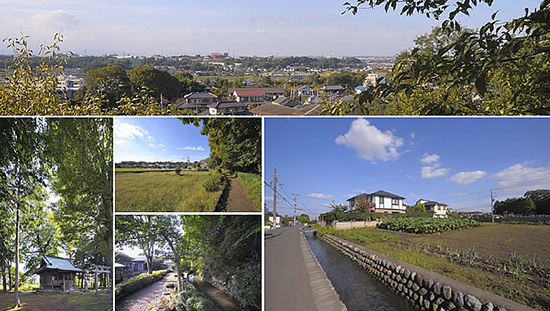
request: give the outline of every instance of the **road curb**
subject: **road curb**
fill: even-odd
[[[335,311],[337,310],[346,311],[347,309],[340,299],[331,282],[326,275],[323,269],[314,255],[302,231],[300,233],[300,243],[303,257],[312,290],[313,299],[317,311]]]

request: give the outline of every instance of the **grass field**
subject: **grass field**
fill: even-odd
[[[222,190],[221,186],[217,187],[214,191],[206,191],[202,185],[210,178],[212,172],[184,171],[179,175],[172,171],[168,172],[148,171],[139,171],[131,170],[129,171],[116,171],[115,176],[115,198],[116,210],[121,212],[128,211],[158,212],[163,211],[213,211],[218,203],[217,201]]]
[[[244,173],[240,172],[236,174],[238,179],[242,185],[246,190],[247,194],[250,198],[254,204],[255,208],[259,211],[261,211],[261,197],[262,193],[261,180],[261,175],[257,174]]]
[[[328,232],[360,243],[367,247],[396,259],[410,263],[492,292],[518,302],[540,310],[550,310],[550,252],[547,246],[550,233],[550,226],[498,224],[486,224],[480,227],[451,231],[438,234],[412,234],[371,228],[367,229],[336,230],[329,228],[320,229],[319,233]]]
[[[98,296],[91,293],[85,293],[39,292],[24,292],[20,294],[20,300],[23,306],[22,308],[14,309],[13,308],[14,293],[0,293],[0,311],[17,310],[34,311],[55,310],[78,311],[101,311],[108,310],[112,304],[110,297],[110,295],[104,294]]]

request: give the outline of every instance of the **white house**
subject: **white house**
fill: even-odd
[[[390,213],[394,214],[399,213],[406,213],[406,208],[403,202],[405,198],[382,190],[369,194],[360,194],[347,200],[349,204],[348,210],[356,210],[357,199],[361,197],[365,197],[368,202],[372,203],[372,208],[368,211],[372,212],[385,213]]]
[[[443,203],[441,203],[434,201],[430,201],[423,199],[421,199],[416,202],[416,205],[423,204],[425,207],[427,212],[433,213],[433,217],[436,218],[447,218],[448,216],[448,205]]]

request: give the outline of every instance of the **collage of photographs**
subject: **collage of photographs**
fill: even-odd
[[[463,311],[521,311],[550,310],[550,76],[550,0],[316,0],[263,2],[204,0],[126,1],[0,0],[0,47],[0,311],[389,311],[398,310]]]

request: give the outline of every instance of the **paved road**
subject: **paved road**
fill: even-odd
[[[265,274],[265,306],[267,311],[300,310],[329,310],[333,311],[346,309],[340,301],[338,296],[310,250],[305,239],[301,234],[298,227],[289,227],[266,231],[265,237]]]
[[[248,196],[245,188],[241,184],[238,179],[232,177],[228,178],[230,185],[229,185],[230,189],[225,211],[230,212],[257,212],[252,201]]]
[[[131,294],[120,301],[117,301],[115,311],[142,311],[146,309],[148,303],[149,303],[157,296],[162,294],[169,282],[170,283],[177,284],[176,274],[173,272],[167,274],[164,278],[137,291],[137,292]]]

